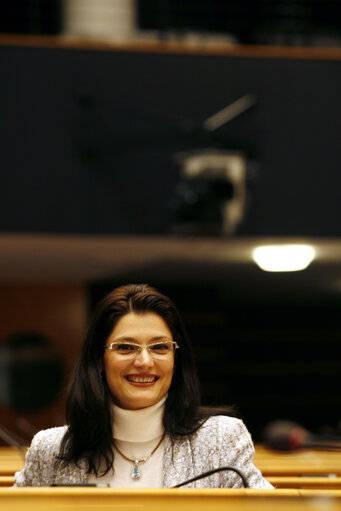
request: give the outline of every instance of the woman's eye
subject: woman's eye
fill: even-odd
[[[170,349],[168,344],[166,343],[158,343],[160,344],[155,344],[151,346],[152,351],[162,352],[166,352]]]
[[[130,344],[123,344],[125,343],[116,345],[116,351],[125,352],[131,352],[136,351],[136,347],[134,345]]]

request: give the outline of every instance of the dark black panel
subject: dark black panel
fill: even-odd
[[[58,34],[62,26],[62,0],[2,0],[0,8],[0,32],[20,34]]]
[[[163,31],[159,35],[167,38],[167,33],[176,33],[180,36],[188,31],[195,31],[203,33],[224,33],[233,34],[241,43],[284,44],[312,44],[320,42],[326,37],[332,38],[340,43],[340,24],[341,18],[339,0],[185,0],[138,0],[138,21],[141,28]]]
[[[0,93],[1,122],[0,230],[84,233],[162,234],[171,233],[172,217],[170,206],[178,179],[178,169],[174,161],[178,152],[207,147],[243,152],[250,161],[259,163],[257,172],[250,175],[247,213],[238,233],[244,235],[307,235],[338,236],[341,232],[340,172],[341,148],[339,137],[341,130],[341,105],[339,98],[341,83],[341,62],[335,61],[221,57],[188,55],[128,53],[1,46],[0,50],[2,66]],[[208,137],[199,129],[206,118],[247,93],[253,93],[257,99],[256,105]]]

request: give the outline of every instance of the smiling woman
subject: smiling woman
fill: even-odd
[[[253,464],[254,449],[250,435],[241,420],[229,416],[231,410],[208,410],[200,407],[200,395],[191,346],[178,311],[170,299],[148,285],[140,284],[117,287],[100,302],[92,319],[75,368],[67,398],[67,426],[39,432],[33,439],[27,454],[25,467],[15,475],[16,486],[40,486],[78,484],[103,484],[116,487],[172,487],[210,470],[232,465],[236,471],[214,473],[208,477],[188,484],[189,487],[242,487],[242,482],[237,471],[242,471],[249,486],[255,488],[272,488]]]
[[[171,384],[174,365],[174,352],[172,334],[162,317],[152,312],[136,314],[131,311],[120,319],[108,339],[109,346],[106,346],[107,350],[104,355],[104,370],[108,386],[112,395],[113,402],[125,409],[141,409],[155,404],[166,394]]]

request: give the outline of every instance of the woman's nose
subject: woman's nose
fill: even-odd
[[[135,365],[139,365],[137,366],[144,365],[151,365],[153,364],[153,360],[147,348],[143,347],[145,348],[142,348],[140,352],[139,352],[134,360]]]

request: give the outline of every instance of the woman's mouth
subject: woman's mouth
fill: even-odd
[[[128,382],[135,384],[152,384],[156,382],[159,378],[158,376],[154,375],[127,375],[125,377]]]

